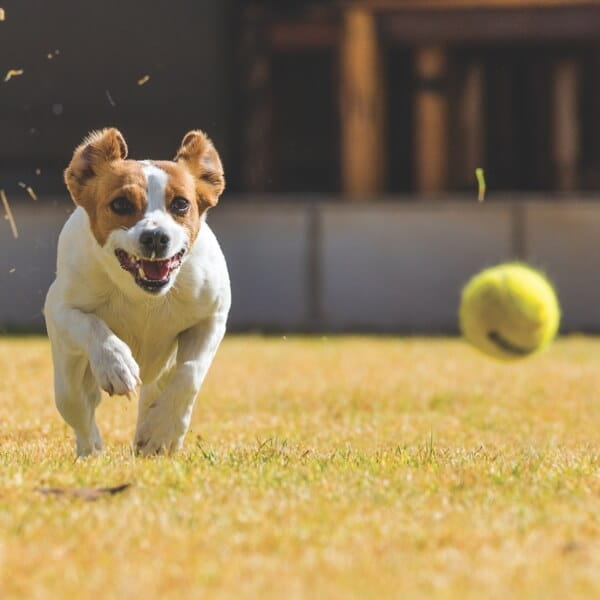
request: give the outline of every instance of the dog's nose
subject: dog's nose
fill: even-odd
[[[143,249],[150,255],[154,252],[157,256],[161,256],[166,252],[170,239],[166,232],[158,227],[157,229],[147,230],[143,231],[140,236],[140,243]]]

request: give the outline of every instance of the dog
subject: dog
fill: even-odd
[[[225,259],[216,238],[206,222],[206,211],[215,206],[226,185],[222,165],[214,145],[203,132],[194,130],[185,135],[173,161],[129,160],[125,139],[117,129],[109,128],[91,133],[76,149],[63,177],[76,207],[61,231],[58,242],[56,278],[48,291],[44,311],[54,365],[55,400],[59,413],[75,432],[77,456],[84,456],[101,451],[102,443],[94,414],[102,393],[132,396],[140,386],[134,448],[141,456],[179,451],[189,426],[194,402],[223,337],[231,302],[230,283]]]

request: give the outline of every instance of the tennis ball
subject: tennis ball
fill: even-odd
[[[540,273],[527,265],[519,263],[507,263],[486,269],[473,277],[465,286],[462,291],[459,313],[460,328],[466,340],[480,350],[499,359],[510,360],[523,358],[541,350],[550,344],[558,330],[560,319],[560,309],[554,289],[548,280]]]

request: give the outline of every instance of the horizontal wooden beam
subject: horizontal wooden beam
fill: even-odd
[[[455,0],[364,0],[353,4],[372,8],[379,16],[380,28],[386,40],[399,43],[491,42],[500,41],[566,41],[581,40],[598,41],[600,37],[600,2],[587,0]],[[321,19],[276,20],[267,25],[268,46],[277,51],[323,48],[336,48],[341,40],[341,24],[329,16]]]
[[[583,6],[593,7],[598,5],[597,0],[354,0],[349,3],[361,6],[370,10],[384,11],[395,11],[409,9],[429,10],[436,9],[462,9],[467,8],[486,9],[509,8],[527,9],[534,8],[578,7]]]
[[[287,50],[337,47],[341,38],[341,28],[339,23],[328,21],[274,21],[268,28],[268,36],[269,44],[273,49],[280,50]]]
[[[407,10],[381,15],[379,21],[381,30],[386,40],[399,43],[418,43],[426,39],[430,43],[518,41],[566,41],[581,40],[598,41],[600,29],[600,4],[593,7],[554,8],[525,10],[519,9],[472,9],[427,11],[421,10]]]

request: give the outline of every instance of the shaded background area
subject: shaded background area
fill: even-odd
[[[230,264],[234,296],[232,329],[347,331],[453,332],[460,286],[475,270],[511,257],[531,260],[557,282],[565,314],[565,330],[600,331],[599,255],[596,247],[600,177],[600,6],[592,0],[564,0],[356,0],[302,1],[216,0],[139,2],[1,1],[6,19],[0,23],[0,79],[13,68],[24,72],[0,83],[0,187],[7,192],[21,236],[14,241],[7,223],[0,222],[0,327],[4,330],[42,328],[41,303],[53,275],[56,238],[71,206],[62,182],[62,172],[75,146],[89,130],[113,124],[124,132],[132,158],[170,158],[187,130],[201,127],[213,138],[225,165],[229,189],[210,217]],[[475,204],[474,168],[485,167],[489,191],[484,205]],[[35,201],[24,191],[28,185],[39,198]]]
[[[228,120],[231,99],[228,90],[231,45],[228,40],[224,3],[215,1],[145,3],[111,0],[96,2],[27,0],[2,3],[7,19],[0,24],[0,72],[3,76],[10,69],[23,69],[24,74],[0,84],[0,173],[6,191],[17,191],[15,178],[27,178],[39,193],[65,193],[61,175],[74,148],[91,129],[114,125],[124,132],[134,157],[172,157],[185,132],[198,126],[209,131],[226,157],[229,149]],[[150,78],[144,86],[136,83],[147,74]],[[43,172],[35,176],[36,167]]]

